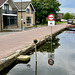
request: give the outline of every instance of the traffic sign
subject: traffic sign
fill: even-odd
[[[52,66],[54,64],[54,60],[53,59],[49,59],[48,62],[48,64]]]
[[[55,26],[55,21],[48,21],[48,26]]]
[[[50,59],[54,59],[54,54],[50,53],[48,55],[49,60]]]
[[[55,17],[54,16],[53,14],[49,14],[48,17],[49,20],[52,21],[53,21]]]

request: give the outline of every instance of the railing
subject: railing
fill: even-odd
[[[6,14],[17,14],[17,11],[7,10],[3,10],[3,13]]]

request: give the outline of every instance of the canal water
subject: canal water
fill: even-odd
[[[52,46],[51,43],[51,41],[46,42],[46,43],[38,48],[37,55],[37,64],[35,61],[35,52],[31,52],[29,53],[31,57],[31,59],[27,64],[23,63],[19,63],[14,66],[11,68],[7,69],[0,74],[1,75],[75,75],[75,32],[73,31],[64,31],[64,32],[55,37],[52,42]]]

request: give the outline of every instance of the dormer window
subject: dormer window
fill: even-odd
[[[4,4],[4,10],[9,10],[9,5],[8,4]]]
[[[27,8],[26,13],[30,13],[30,10],[28,9]]]

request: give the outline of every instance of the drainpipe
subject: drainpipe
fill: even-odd
[[[2,14],[3,13],[2,8],[0,8],[0,12],[1,20],[1,33],[3,29],[2,28],[2,24],[3,20],[1,19],[3,19]]]
[[[21,1],[21,30],[23,30],[23,26],[22,21],[23,21],[22,12],[22,0]]]

